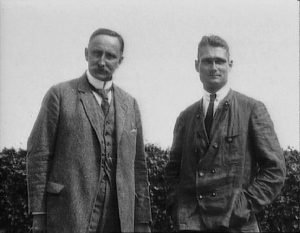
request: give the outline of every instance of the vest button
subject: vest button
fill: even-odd
[[[201,195],[199,195],[199,199],[202,200],[203,198],[203,196]]]
[[[204,173],[200,171],[198,174],[199,177],[203,177],[204,175]]]
[[[214,143],[213,146],[213,148],[218,149],[219,145],[216,143]]]
[[[216,193],[214,192],[210,195],[213,197],[217,196],[216,195]]]
[[[228,137],[227,140],[230,144],[233,140],[232,137]]]
[[[197,114],[196,117],[199,118],[200,118],[200,114]]]
[[[212,173],[214,174],[216,171],[215,169],[212,169],[211,172]]]

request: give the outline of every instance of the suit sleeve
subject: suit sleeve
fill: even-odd
[[[143,134],[142,127],[140,111],[136,101],[134,101],[134,106],[136,118],[136,127],[137,131],[136,142],[136,155],[134,164],[135,174],[135,212],[134,214],[135,224],[146,223],[148,224],[152,221],[151,218],[150,195],[149,197],[149,185],[147,168],[145,150],[143,138]]]
[[[165,178],[167,189],[167,197],[166,204],[167,212],[170,212],[171,207],[172,207],[175,202],[176,196],[176,187],[179,182],[180,174],[180,170],[181,164],[183,143],[184,131],[184,126],[182,117],[182,113],[177,119],[175,125],[173,133],[173,141],[172,146],[170,152],[170,159],[165,169]]]
[[[253,107],[250,119],[250,132],[252,151],[254,152],[255,158],[258,164],[259,168],[258,172],[253,182],[246,188],[245,193],[250,204],[250,208],[255,212],[260,211],[262,206],[269,204],[277,197],[283,187],[286,174],[285,160],[274,129],[273,123],[264,104],[258,101]]]
[[[53,86],[47,93],[44,98],[42,104],[41,108],[27,143],[27,172],[28,194],[29,212],[46,212],[46,201],[45,194],[48,170],[49,168],[54,149],[57,126],[59,115],[59,101],[58,94]]]

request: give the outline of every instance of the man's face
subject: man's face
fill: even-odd
[[[229,61],[229,58],[226,49],[219,47],[213,47],[208,45],[200,48],[198,60],[195,61],[195,67],[200,76],[201,81],[205,90],[211,93],[215,93],[224,86],[227,82],[228,78],[228,74],[232,66],[232,61]]]
[[[88,48],[85,49],[85,57],[88,64],[88,68],[91,75],[97,79],[102,81],[106,81],[111,80],[112,76],[114,72],[121,63],[123,59],[121,49],[121,45],[117,37],[106,35],[98,35],[92,39],[89,43]]]

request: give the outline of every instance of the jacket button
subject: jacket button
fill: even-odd
[[[216,195],[216,193],[214,192],[210,195],[213,197],[217,196]]]
[[[203,172],[199,172],[198,175],[199,177],[203,177],[204,175],[204,173]]]
[[[228,137],[227,140],[230,144],[233,140],[232,137]]]
[[[217,143],[214,143],[213,146],[213,148],[218,149],[218,147],[219,147]]]
[[[202,200],[203,198],[203,196],[201,195],[199,195],[199,199]]]
[[[211,172],[212,173],[214,174],[216,171],[215,169],[212,169]]]

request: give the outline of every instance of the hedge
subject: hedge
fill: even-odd
[[[26,175],[25,169],[26,167],[26,151],[21,149],[17,151],[13,148],[10,149],[4,148],[0,154],[0,178],[1,182],[0,187],[0,232],[13,233],[23,233],[30,232],[31,218],[27,211],[27,198]],[[261,228],[263,232],[300,232],[300,210],[299,206],[300,200],[300,156],[299,151],[289,148],[284,151],[287,167],[287,176],[285,184],[281,194],[272,204],[265,207],[258,215]],[[163,180],[164,170],[169,158],[169,150],[162,150],[159,146],[152,144],[147,144],[145,149],[148,155],[147,159],[150,187],[151,204],[153,221],[152,226],[152,232],[171,232],[174,230],[170,217],[166,215],[165,203],[166,195],[165,186]]]

